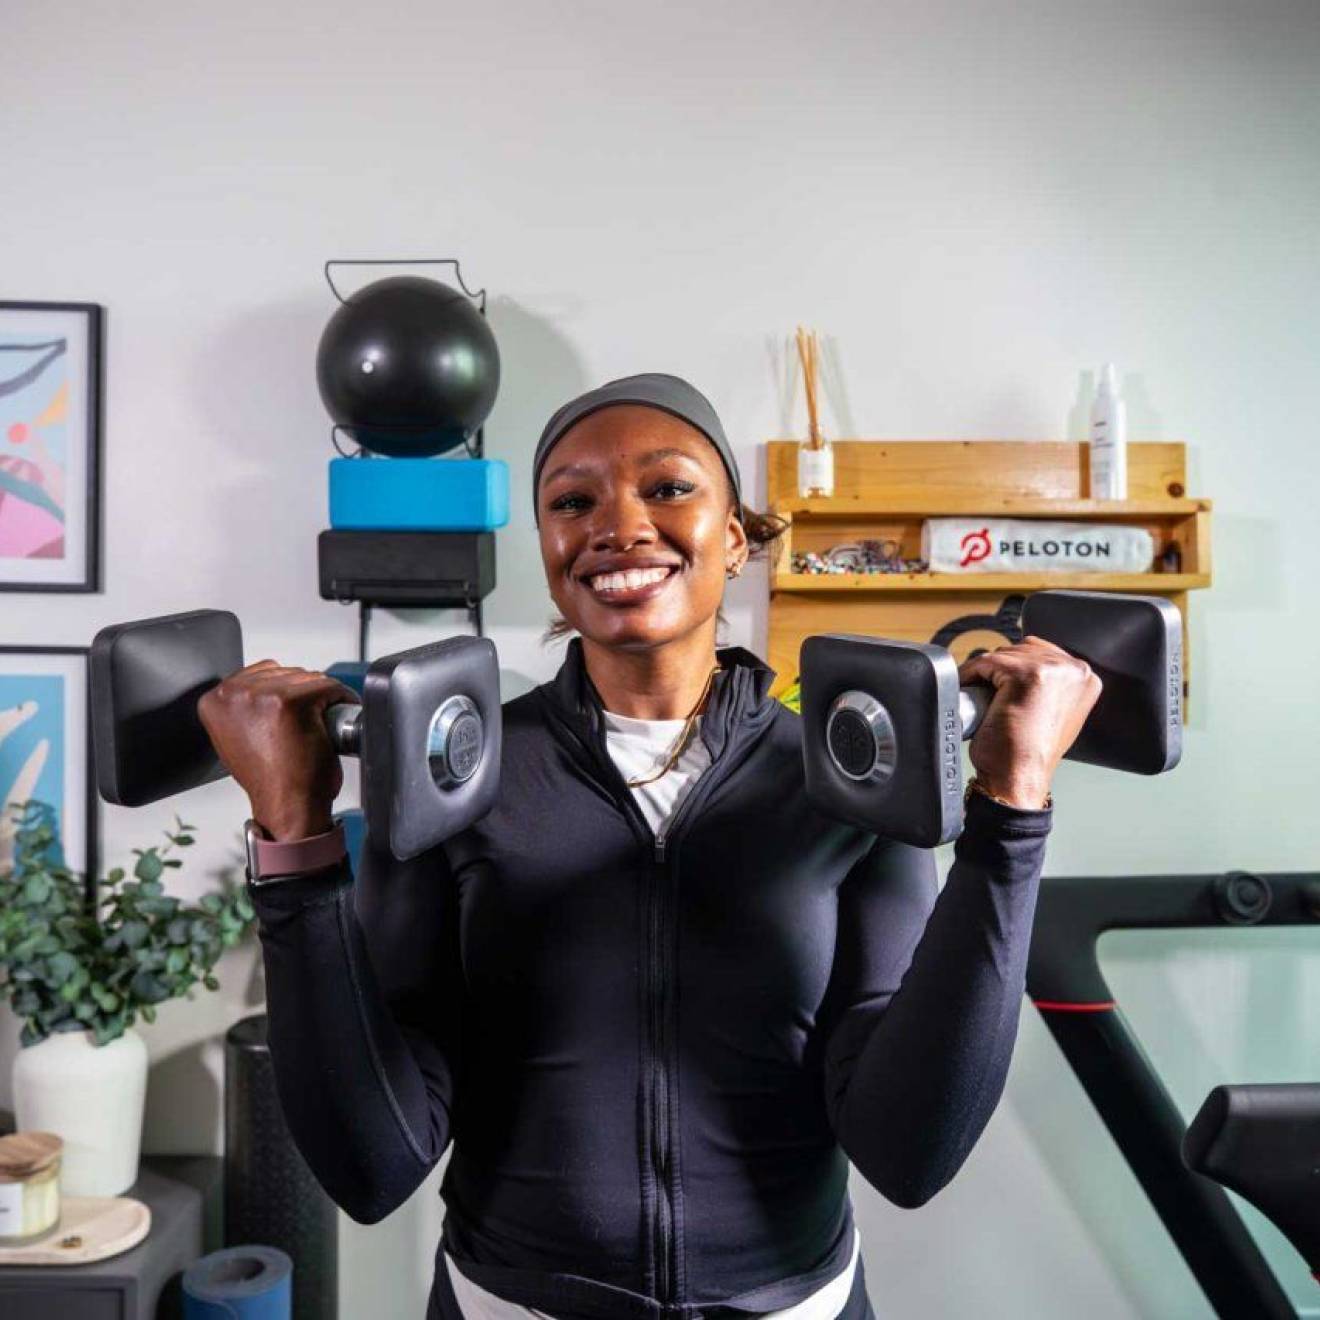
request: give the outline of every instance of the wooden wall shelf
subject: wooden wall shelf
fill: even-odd
[[[835,496],[828,499],[801,499],[796,486],[797,441],[776,440],[767,443],[767,507],[790,524],[772,553],[768,659],[777,672],[773,691],[780,692],[797,677],[800,643],[815,632],[849,632],[926,642],[948,622],[963,615],[992,613],[1004,596],[1056,587],[1168,596],[1184,614],[1184,694],[1188,696],[1187,593],[1211,586],[1210,500],[1186,496],[1185,445],[1169,442],[1128,444],[1128,500],[1100,501],[1089,498],[1089,447],[1077,442],[989,441],[835,441]],[[1155,539],[1157,557],[1172,542],[1181,555],[1181,571],[1114,574],[1088,572],[851,574],[808,574],[789,571],[793,554],[862,539],[894,540],[905,560],[921,557],[921,528],[925,518],[976,515],[1120,523],[1147,528]],[[975,647],[1002,645],[991,633],[979,632],[957,638],[952,649],[959,661]]]
[[[1211,585],[1209,574],[1162,573],[1116,574],[1044,572],[1028,574],[884,574],[814,574],[777,572],[772,579],[771,592],[896,592],[929,591],[934,592],[999,591],[1007,593],[1059,588],[1108,591],[1152,595],[1171,595]]]
[[[826,499],[789,498],[773,502],[777,511],[787,515],[806,515],[817,518],[886,514],[941,516],[987,515],[1017,517],[1072,518],[1109,521],[1190,515],[1212,509],[1211,501],[1186,499],[1106,501],[1087,499],[1064,500],[1034,499],[989,494],[981,497],[938,498],[896,491],[891,498],[852,499],[845,497]]]

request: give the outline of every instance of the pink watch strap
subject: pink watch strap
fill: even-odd
[[[286,841],[262,839],[252,829],[250,840],[250,853],[253,863],[251,879],[256,882],[275,876],[288,875],[322,869],[332,865],[347,854],[343,824],[337,823],[330,831],[303,839]]]

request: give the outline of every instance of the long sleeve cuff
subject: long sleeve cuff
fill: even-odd
[[[351,887],[354,882],[353,872],[346,854],[342,854],[334,863],[317,869],[278,877],[263,883],[253,884],[249,878],[244,886],[258,916],[264,918],[297,909],[308,901],[323,901],[329,892]]]
[[[1009,881],[1034,878],[1038,875],[1041,859],[1042,840],[1051,832],[1053,821],[1053,808],[1032,809],[1018,808],[997,802],[982,794],[974,793],[966,805],[964,829],[955,844],[955,858],[973,863],[989,871],[994,878]]]

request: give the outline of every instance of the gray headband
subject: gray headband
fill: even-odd
[[[724,430],[712,405],[694,386],[679,377],[661,373],[644,373],[615,380],[579,396],[560,407],[546,424],[535,451],[533,466],[533,512],[536,519],[536,497],[541,472],[551,449],[573,425],[593,412],[614,404],[634,404],[652,407],[682,419],[702,433],[718,451],[732,484],[741,520],[741,489],[738,468]]]

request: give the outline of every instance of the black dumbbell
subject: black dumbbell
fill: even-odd
[[[501,732],[498,668],[495,648],[488,639],[464,636],[448,639],[379,659],[367,671],[362,704],[343,702],[325,710],[326,726],[337,752],[361,759],[363,808],[370,836],[405,861],[462,829],[490,810],[498,791]],[[226,776],[196,711],[200,696],[245,665],[238,617],[226,611],[200,610],[106,627],[93,640],[90,663],[94,757],[99,792],[108,803],[141,806]]]
[[[962,831],[962,742],[974,735],[994,694],[988,684],[959,685],[955,658],[943,647],[860,636],[822,635],[804,640],[800,662],[804,760],[808,795],[822,810],[882,835],[929,848],[948,841]],[[1141,774],[1157,774],[1176,767],[1182,753],[1182,629],[1180,611],[1165,598],[1082,591],[1050,590],[1029,595],[1022,607],[1022,634],[1038,636],[1085,660],[1102,680],[1103,692],[1066,758]]]

